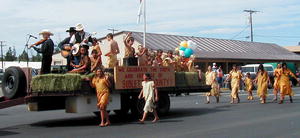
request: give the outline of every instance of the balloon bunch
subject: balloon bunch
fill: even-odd
[[[181,45],[174,50],[179,51],[179,55],[186,58],[190,58],[194,53],[194,51],[197,47],[196,43],[191,40],[187,40],[189,41],[183,41],[179,44]]]

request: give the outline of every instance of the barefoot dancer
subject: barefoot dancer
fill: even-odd
[[[232,88],[231,97],[231,104],[234,103],[234,100],[237,99],[237,103],[241,102],[240,101],[240,99],[238,93],[240,86],[240,81],[242,77],[242,76],[241,72],[238,71],[236,65],[233,65],[233,67],[228,76],[226,80],[229,81],[227,80],[231,79],[231,90]]]
[[[212,71],[212,67],[210,66],[208,66],[208,69],[206,73],[205,72],[206,80],[206,85],[211,85],[211,91],[207,93],[206,92],[207,100],[207,104],[211,103],[210,102],[210,98],[208,97],[212,96],[215,96],[216,97],[216,101],[218,104],[219,100],[219,97],[220,95],[218,87],[218,84],[216,80],[216,72],[214,72]]]
[[[280,62],[277,66],[277,67],[274,71],[274,75],[273,73],[274,77],[274,86],[273,84],[274,90],[273,91],[274,97],[273,102],[277,101],[277,97],[279,89],[279,84],[278,83],[280,74],[282,73],[282,69],[280,68],[282,68]]]
[[[290,76],[296,79],[297,80],[296,76],[287,68],[287,64],[285,63],[283,63],[282,66],[282,71],[279,77],[279,81],[278,81],[280,92],[281,97],[280,100],[279,104],[282,104],[284,99],[285,95],[289,95],[290,101],[292,104],[293,102],[292,96],[294,96],[294,92],[292,91],[290,82],[290,78],[289,78]]]
[[[261,63],[258,68],[257,76],[255,80],[255,81],[257,84],[257,94],[260,98],[261,99],[261,103],[264,104],[266,103],[266,98],[268,94],[267,91],[269,79],[267,71],[264,70],[264,67]]]
[[[111,85],[111,84],[107,76],[106,76],[101,68],[97,68],[96,70],[96,74],[94,78],[93,78],[91,82],[91,86],[94,88],[96,88],[97,99],[98,101],[97,106],[100,110],[101,116],[101,124],[98,126],[105,127],[103,126],[108,126],[110,125],[109,116],[106,110],[109,100],[110,91],[109,89]]]
[[[254,100],[252,92],[253,86],[253,81],[250,76],[250,75],[249,71],[246,75],[246,77],[244,81],[246,88],[247,93],[248,91],[248,98],[246,99],[250,100]]]
[[[151,77],[149,73],[145,73],[143,77],[142,87],[143,87],[139,95],[139,99],[144,98],[145,102],[144,111],[142,119],[139,120],[141,121],[139,122],[144,123],[145,120],[147,116],[148,112],[153,112],[155,119],[154,117],[153,123],[158,121],[159,119],[158,115],[157,114],[156,109],[155,102],[158,102],[158,92],[155,86],[154,81],[151,80]]]

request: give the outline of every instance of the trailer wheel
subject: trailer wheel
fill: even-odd
[[[161,93],[159,96],[159,100],[157,104],[157,112],[161,115],[165,115],[169,112],[170,108],[170,98],[168,94],[166,93]]]
[[[26,94],[26,77],[24,73],[21,68],[17,67],[10,67],[6,69],[3,76],[2,85],[2,91],[5,98],[11,99],[23,96],[27,95]]]

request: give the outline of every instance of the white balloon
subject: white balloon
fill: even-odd
[[[179,50],[179,54],[180,56],[184,56],[185,55],[183,50]]]
[[[197,46],[197,44],[191,40],[189,40],[188,43],[188,47],[192,49],[192,50],[196,50]]]

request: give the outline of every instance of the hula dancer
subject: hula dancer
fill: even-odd
[[[282,71],[279,77],[279,81],[278,81],[280,92],[281,97],[280,100],[279,104],[282,104],[284,99],[285,95],[288,95],[290,99],[290,102],[293,103],[292,95],[293,96],[294,96],[294,92],[292,91],[290,82],[290,78],[289,78],[290,76],[296,79],[297,81],[297,77],[287,68],[287,64],[285,63],[283,63],[282,66]]]
[[[237,70],[237,69],[236,65],[233,65],[232,69],[229,74],[226,80],[227,82],[230,78],[231,80],[231,90],[232,88],[231,95],[231,104],[233,104],[235,99],[237,99],[237,103],[241,102],[240,101],[240,99],[238,93],[240,87],[240,83],[242,76],[241,72]]]
[[[206,73],[205,72],[206,80],[206,85],[211,85],[211,91],[207,93],[206,92],[207,100],[207,104],[211,103],[210,102],[210,98],[208,97],[212,96],[215,96],[216,98],[216,102],[219,103],[219,99],[220,93],[219,94],[218,84],[216,78],[216,72],[214,72],[212,71],[212,67],[210,66],[208,66],[208,69]]]
[[[278,95],[277,97],[279,89],[279,87],[278,80],[279,82],[279,77],[282,73],[282,69],[280,68],[282,68],[280,62],[278,65],[277,63],[277,68],[275,69],[273,74],[274,76],[274,83],[273,88],[274,86],[273,93],[274,95],[273,102],[276,102],[278,98],[277,99]]]
[[[90,85],[94,88],[96,88],[97,100],[98,101],[97,106],[100,110],[101,116],[101,123],[98,125],[102,127],[109,126],[110,124],[109,116],[106,110],[107,106],[109,102],[110,89],[111,85],[110,80],[109,82],[108,76],[106,76],[101,68],[97,68],[96,70],[96,74],[93,78]]]
[[[158,96],[158,92],[155,86],[154,81],[151,80],[151,77],[149,73],[147,73],[143,75],[142,89],[140,93],[138,98],[141,99],[143,98],[145,101],[144,111],[142,119],[139,120],[141,121],[139,122],[144,123],[145,120],[147,116],[148,112],[152,112],[153,113],[155,118],[154,117],[153,123],[158,121],[159,119],[158,115],[157,114],[156,109],[155,102],[158,102],[159,98]]]
[[[118,43],[114,40],[113,39],[113,35],[114,34],[111,33],[107,34],[106,39],[107,39],[109,43],[110,51],[104,55],[107,56],[109,58],[108,61],[108,66],[109,68],[113,68],[118,65],[117,54],[121,53],[120,52],[118,45]]]
[[[249,71],[246,75],[246,77],[244,81],[246,88],[244,89],[248,92],[248,96],[247,99],[250,100],[254,100],[252,92],[253,86],[253,81],[250,76],[250,75]]]
[[[264,70],[264,67],[261,63],[258,68],[257,76],[255,80],[255,81],[257,84],[257,94],[260,98],[261,99],[261,103],[264,104],[266,103],[266,98],[268,94],[267,91],[269,79],[267,71]]]

